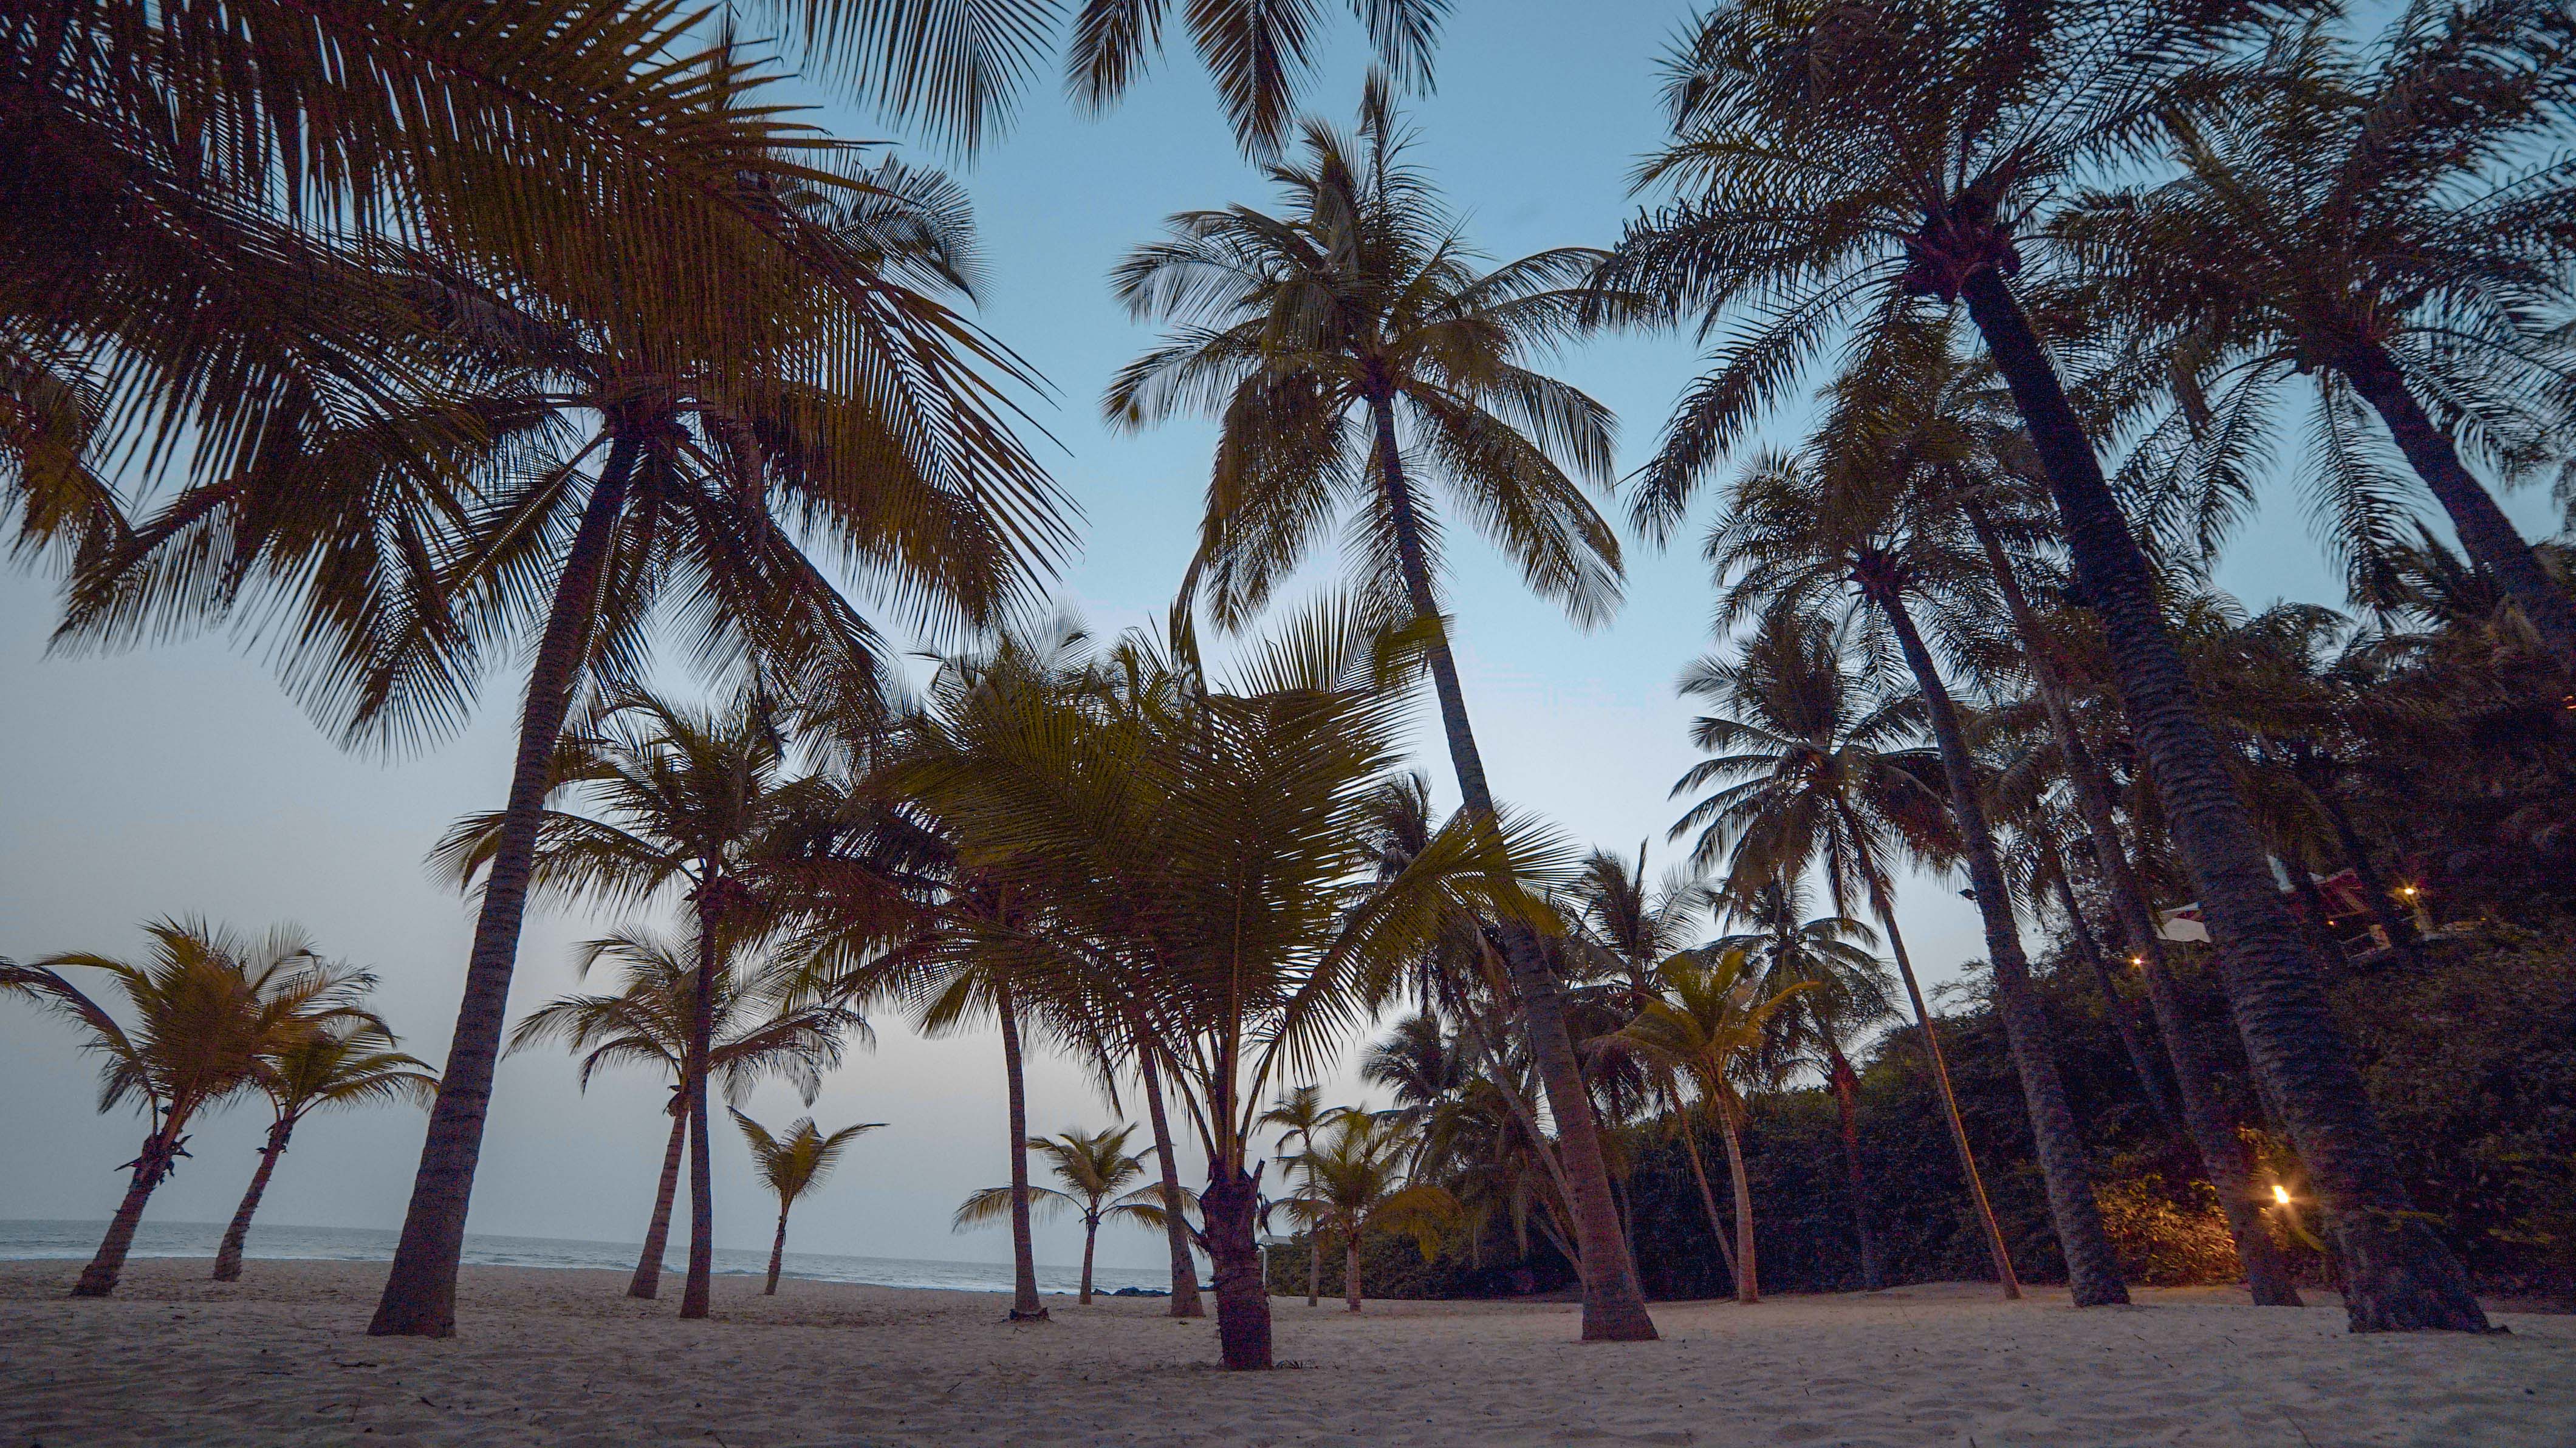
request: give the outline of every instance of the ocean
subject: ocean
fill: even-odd
[[[1008,1293],[1012,1288],[1012,1267],[1006,1263],[929,1261],[790,1252],[783,1259],[783,1276],[901,1287]],[[476,1265],[632,1270],[642,1248],[639,1244],[467,1234],[462,1261]],[[247,1257],[285,1260],[390,1261],[399,1234],[391,1230],[254,1224],[245,1247]],[[107,1228],[104,1221],[0,1220],[0,1259],[87,1260]],[[131,1254],[136,1257],[212,1257],[221,1240],[222,1223],[146,1222],[140,1226]],[[1095,1290],[1169,1289],[1169,1271],[1098,1267],[1094,1272]],[[760,1275],[766,1272],[767,1252],[718,1248],[712,1270],[723,1275]],[[1038,1265],[1040,1291],[1069,1295],[1079,1290],[1079,1268]],[[685,1272],[685,1228],[677,1223],[665,1270],[674,1275]]]

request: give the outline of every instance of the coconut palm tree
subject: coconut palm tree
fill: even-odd
[[[1311,1149],[1315,1134],[1351,1108],[1323,1105],[1320,1085],[1309,1084],[1296,1087],[1283,1095],[1258,1119],[1257,1126],[1278,1131],[1277,1157],[1283,1164],[1294,1160],[1292,1149]],[[1307,1301],[1310,1308],[1319,1304],[1320,1296],[1321,1235],[1309,1232]]]
[[[1093,1295],[1093,1266],[1098,1229],[1107,1220],[1124,1219],[1162,1230],[1160,1184],[1139,1186],[1147,1173],[1143,1157],[1126,1151],[1136,1127],[1124,1124],[1089,1133],[1071,1129],[1055,1137],[1029,1138],[1026,1149],[1040,1153],[1063,1188],[1041,1187],[1028,1189],[1027,1200],[1041,1210],[1073,1209],[1084,1222],[1085,1240],[1078,1298],[1079,1305],[1090,1305]],[[958,1231],[1010,1216],[1018,1197],[1013,1186],[985,1188],[969,1196],[955,1214],[952,1226]]]
[[[1837,1106],[1847,1183],[1865,1290],[1876,1291],[1885,1285],[1876,1236],[1870,1224],[1864,1171],[1859,1149],[1855,1105],[1859,1082],[1845,1046],[1897,1016],[1887,970],[1867,948],[1876,941],[1867,924],[1840,914],[1811,917],[1801,877],[1792,875],[1761,882],[1747,894],[1729,894],[1720,899],[1730,924],[1752,927],[1713,938],[1703,949],[1716,952],[1743,951],[1759,971],[1763,997],[1788,996],[1787,1008],[1772,1015],[1765,1051],[1780,1068],[1800,1058],[1820,1062]]]
[[[1628,310],[1641,290],[1677,316],[1755,318],[1684,401],[1636,493],[1640,521],[1668,531],[1719,452],[1788,390],[1839,327],[1882,333],[1908,295],[1964,303],[2023,420],[2056,508],[2084,600],[2102,618],[2123,704],[2214,936],[2247,1052],[2317,1177],[2331,1228],[2355,1273],[2347,1311],[2356,1330],[2483,1327],[2462,1266],[2412,1209],[2355,1068],[2329,1019],[2311,951],[2274,890],[2264,852],[2162,614],[2156,577],[2107,483],[2091,438],[2015,289],[2027,225],[2087,162],[2133,157],[2163,117],[2235,96],[2212,67],[2264,20],[2262,8],[2166,0],[2119,6],[1999,4],[1983,0],[1886,0],[1862,9],[1815,0],[1727,0],[1707,12],[1670,67],[1675,142],[1645,166],[1645,179],[1678,193],[1674,204],[1633,224],[1603,278]]]
[[[691,1127],[689,1079],[701,1006],[696,950],[651,933],[626,932],[587,942],[575,955],[576,970],[584,977],[603,960],[617,963],[621,974],[616,992],[561,997],[522,1018],[509,1037],[507,1052],[555,1042],[580,1056],[578,1083],[582,1090],[603,1067],[629,1065],[656,1068],[672,1078],[671,1126],[646,1235],[627,1295],[648,1300],[657,1296],[684,1150]],[[737,949],[723,952],[705,997],[708,1071],[730,1106],[739,1106],[761,1080],[783,1079],[811,1106],[825,1073],[842,1062],[846,1038],[874,1039],[865,1018],[839,1001],[813,999],[798,962]]]
[[[780,1210],[764,1286],[764,1295],[775,1295],[781,1271],[789,1213],[794,1202],[828,1175],[852,1140],[886,1123],[858,1123],[824,1136],[810,1117],[799,1118],[783,1138],[775,1137],[739,1109],[730,1110],[752,1153],[756,1171],[780,1202]]]
[[[1764,994],[1762,972],[1746,952],[1735,948],[1710,955],[1679,953],[1659,965],[1654,978],[1655,991],[1620,1035],[1632,1048],[1691,1083],[1701,1112],[1718,1125],[1727,1150],[1734,1202],[1736,1245],[1733,1262],[1737,1301],[1748,1304],[1760,1301],[1750,1186],[1740,1138],[1748,1110],[1738,1086],[1759,1057],[1771,1021],[1809,986],[1796,982],[1773,994]]]
[[[101,1057],[101,1111],[136,1102],[145,1109],[150,1126],[137,1157],[127,1165],[128,1187],[97,1252],[72,1289],[75,1297],[105,1296],[113,1291],[149,1197],[186,1153],[189,1128],[200,1113],[264,1082],[271,1070],[268,1058],[289,1051],[309,1036],[372,1019],[360,1005],[375,980],[369,972],[319,958],[300,929],[283,925],[257,941],[198,920],[162,919],[144,927],[154,943],[148,963],[137,964],[91,953],[65,953],[28,965],[0,966],[0,991],[24,997],[68,1020],[84,1033],[83,1048]],[[59,973],[70,966],[106,973],[132,1020],[131,1029]]]
[[[1221,431],[1194,577],[1221,624],[1240,624],[1299,565],[1340,513],[1352,512],[1363,583],[1379,610],[1435,629],[1428,661],[1464,809],[1474,818],[1495,818],[1495,800],[1468,716],[1440,600],[1440,529],[1426,482],[1445,486],[1454,506],[1509,554],[1528,585],[1588,624],[1607,615],[1619,596],[1618,542],[1569,474],[1604,483],[1611,473],[1611,415],[1589,396],[1528,366],[1529,355],[1566,335],[1597,252],[1559,248],[1480,272],[1455,221],[1404,155],[1409,138],[1373,84],[1354,137],[1309,122],[1296,161],[1269,168],[1290,206],[1278,217],[1243,206],[1173,217],[1169,239],[1137,249],[1116,270],[1113,283],[1136,317],[1175,325],[1171,338],[1121,371],[1103,400],[1112,425],[1137,428],[1187,409],[1219,415]],[[1536,938],[1506,932],[1511,978],[1548,1098],[1584,1249],[1586,1339],[1648,1339],[1654,1330],[1626,1262],[1616,1210],[1559,993]]]
[[[1795,456],[1762,454],[1739,473],[1705,550],[1722,587],[1718,618],[1722,628],[1760,611],[1865,606],[1892,637],[1921,698],[1946,787],[1952,833],[1964,858],[1982,923],[1998,1006],[2023,1092],[2055,1226],[2078,1307],[2128,1301],[2094,1197],[2086,1151],[2057,1066],[2047,1016],[2031,986],[2014,903],[1989,826],[1983,766],[1970,749],[1960,712],[1916,612],[1935,608],[1970,617],[1990,611],[1991,583],[1946,498],[1947,459],[1903,411],[1892,417],[1874,405],[1881,400],[1874,376],[1836,386],[1832,406],[1809,447]]]
[[[273,1118],[253,1177],[221,1241],[212,1272],[213,1281],[238,1280],[247,1233],[278,1162],[299,1122],[318,1111],[401,1102],[427,1107],[435,1098],[436,1078],[419,1059],[393,1049],[397,1041],[379,1019],[353,1015],[324,1028],[295,1036],[267,1053],[256,1084],[271,1102]]]
[[[1446,1188],[1428,1181],[1407,1181],[1407,1163],[1417,1156],[1416,1145],[1398,1117],[1339,1107],[1324,1118],[1320,1136],[1308,1135],[1300,1152],[1284,1159],[1300,1179],[1291,1194],[1276,1204],[1315,1241],[1330,1233],[1344,1248],[1344,1294],[1348,1312],[1363,1311],[1362,1245],[1372,1231],[1402,1231],[1414,1234],[1426,1260],[1437,1254],[1444,1228],[1458,1216],[1459,1204]]]
[[[1949,1132],[2005,1296],[2018,1297],[2018,1283],[1965,1132],[1934,1022],[1893,914],[1892,872],[1902,859],[1943,855],[1938,760],[1911,743],[1919,734],[1919,705],[1884,688],[1881,665],[1864,657],[1851,669],[1846,634],[1826,617],[1776,610],[1762,616],[1732,661],[1707,656],[1683,674],[1682,693],[1710,700],[1717,711],[1693,720],[1692,743],[1710,756],[1688,770],[1672,791],[1677,796],[1716,785],[1674,824],[1672,839],[1698,832],[1693,859],[1703,870],[1725,864],[1729,891],[1742,894],[1784,875],[1816,869],[1838,914],[1857,896],[1867,899],[1904,983]]]
[[[2362,568],[2404,541],[2403,511],[2356,436],[2356,400],[2377,416],[2479,566],[2492,572],[2563,665],[2576,668],[2576,600],[2549,574],[2462,456],[2466,451],[2507,482],[2558,465],[2576,398],[2576,351],[2550,320],[2576,301],[2566,264],[2565,195],[2576,165],[2555,149],[2576,112],[2576,29],[2552,0],[2413,0],[2368,47],[2345,38],[2342,15],[2319,13],[2279,32],[2246,71],[2248,104],[2217,116],[2173,118],[2179,177],[2088,197],[2055,219],[2050,232],[2098,282],[2104,300],[2142,329],[2144,346],[2185,349],[2217,377],[2199,380],[2163,458],[2188,488],[2232,495],[2199,511],[2243,512],[2248,471],[2294,373],[2314,381],[2312,456],[2343,552]]]

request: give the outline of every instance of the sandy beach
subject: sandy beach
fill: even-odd
[[[2336,1307],[2259,1312],[2218,1291],[2146,1291],[2135,1308],[2076,1312],[2044,1292],[2012,1305],[1968,1284],[1903,1288],[1883,1294],[1656,1306],[1665,1341],[1643,1346],[1579,1346],[1570,1304],[1372,1303],[1364,1316],[1277,1300],[1280,1356],[1298,1367],[1259,1377],[1216,1373],[1212,1324],[1169,1321],[1156,1300],[1052,1301],[1053,1323],[1012,1328],[995,1296],[790,1280],[764,1300],[754,1279],[717,1278],[714,1321],[679,1323],[672,1304],[630,1303],[617,1273],[468,1267],[454,1341],[380,1340],[362,1334],[383,1269],[371,1264],[254,1261],[240,1284],[207,1283],[203,1261],[135,1261],[114,1299],[64,1300],[76,1263],[0,1263],[0,1445],[196,1444],[832,1445],[987,1444],[1613,1443],[1930,1445],[2291,1444],[2549,1445],[2576,1443],[2576,1318],[2502,1314],[2511,1335],[2351,1337]]]

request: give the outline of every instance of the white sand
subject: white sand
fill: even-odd
[[[678,1322],[675,1282],[662,1303],[629,1302],[621,1273],[467,1268],[455,1340],[370,1339],[362,1334],[384,1269],[368,1264],[252,1262],[240,1284],[210,1284],[202,1260],[135,1262],[113,1300],[65,1300],[77,1263],[0,1263],[0,1447],[97,1445],[462,1444],[594,1445],[1235,1444],[1797,1443],[1883,1445],[2549,1445],[2576,1445],[2576,1318],[2506,1315],[2512,1336],[2349,1336],[2338,1307],[2261,1311],[2224,1292],[2146,1292],[2137,1307],[2077,1312],[2045,1295],[2006,1305],[1978,1286],[1918,1287],[1871,1296],[1785,1297],[1751,1308],[1719,1303],[1657,1305],[1660,1344],[1580,1346],[1567,1304],[1372,1304],[1363,1316],[1276,1299],[1279,1356],[1300,1370],[1243,1376],[1215,1372],[1213,1325],[1167,1320],[1159,1300],[1051,1301],[1053,1323],[1012,1328],[997,1296],[789,1281],[765,1301],[753,1279],[717,1278],[713,1321]]]

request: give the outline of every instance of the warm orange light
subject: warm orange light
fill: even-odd
[[[2143,957],[2140,955],[2133,955],[2130,963],[2135,967],[2143,967]]]
[[[2271,1189],[2278,1205],[2285,1206],[2290,1205],[2291,1197],[2287,1188],[2276,1183]]]
[[[2409,885],[2402,888],[2402,893],[2410,897],[2414,896],[2418,893],[2416,887]]]

